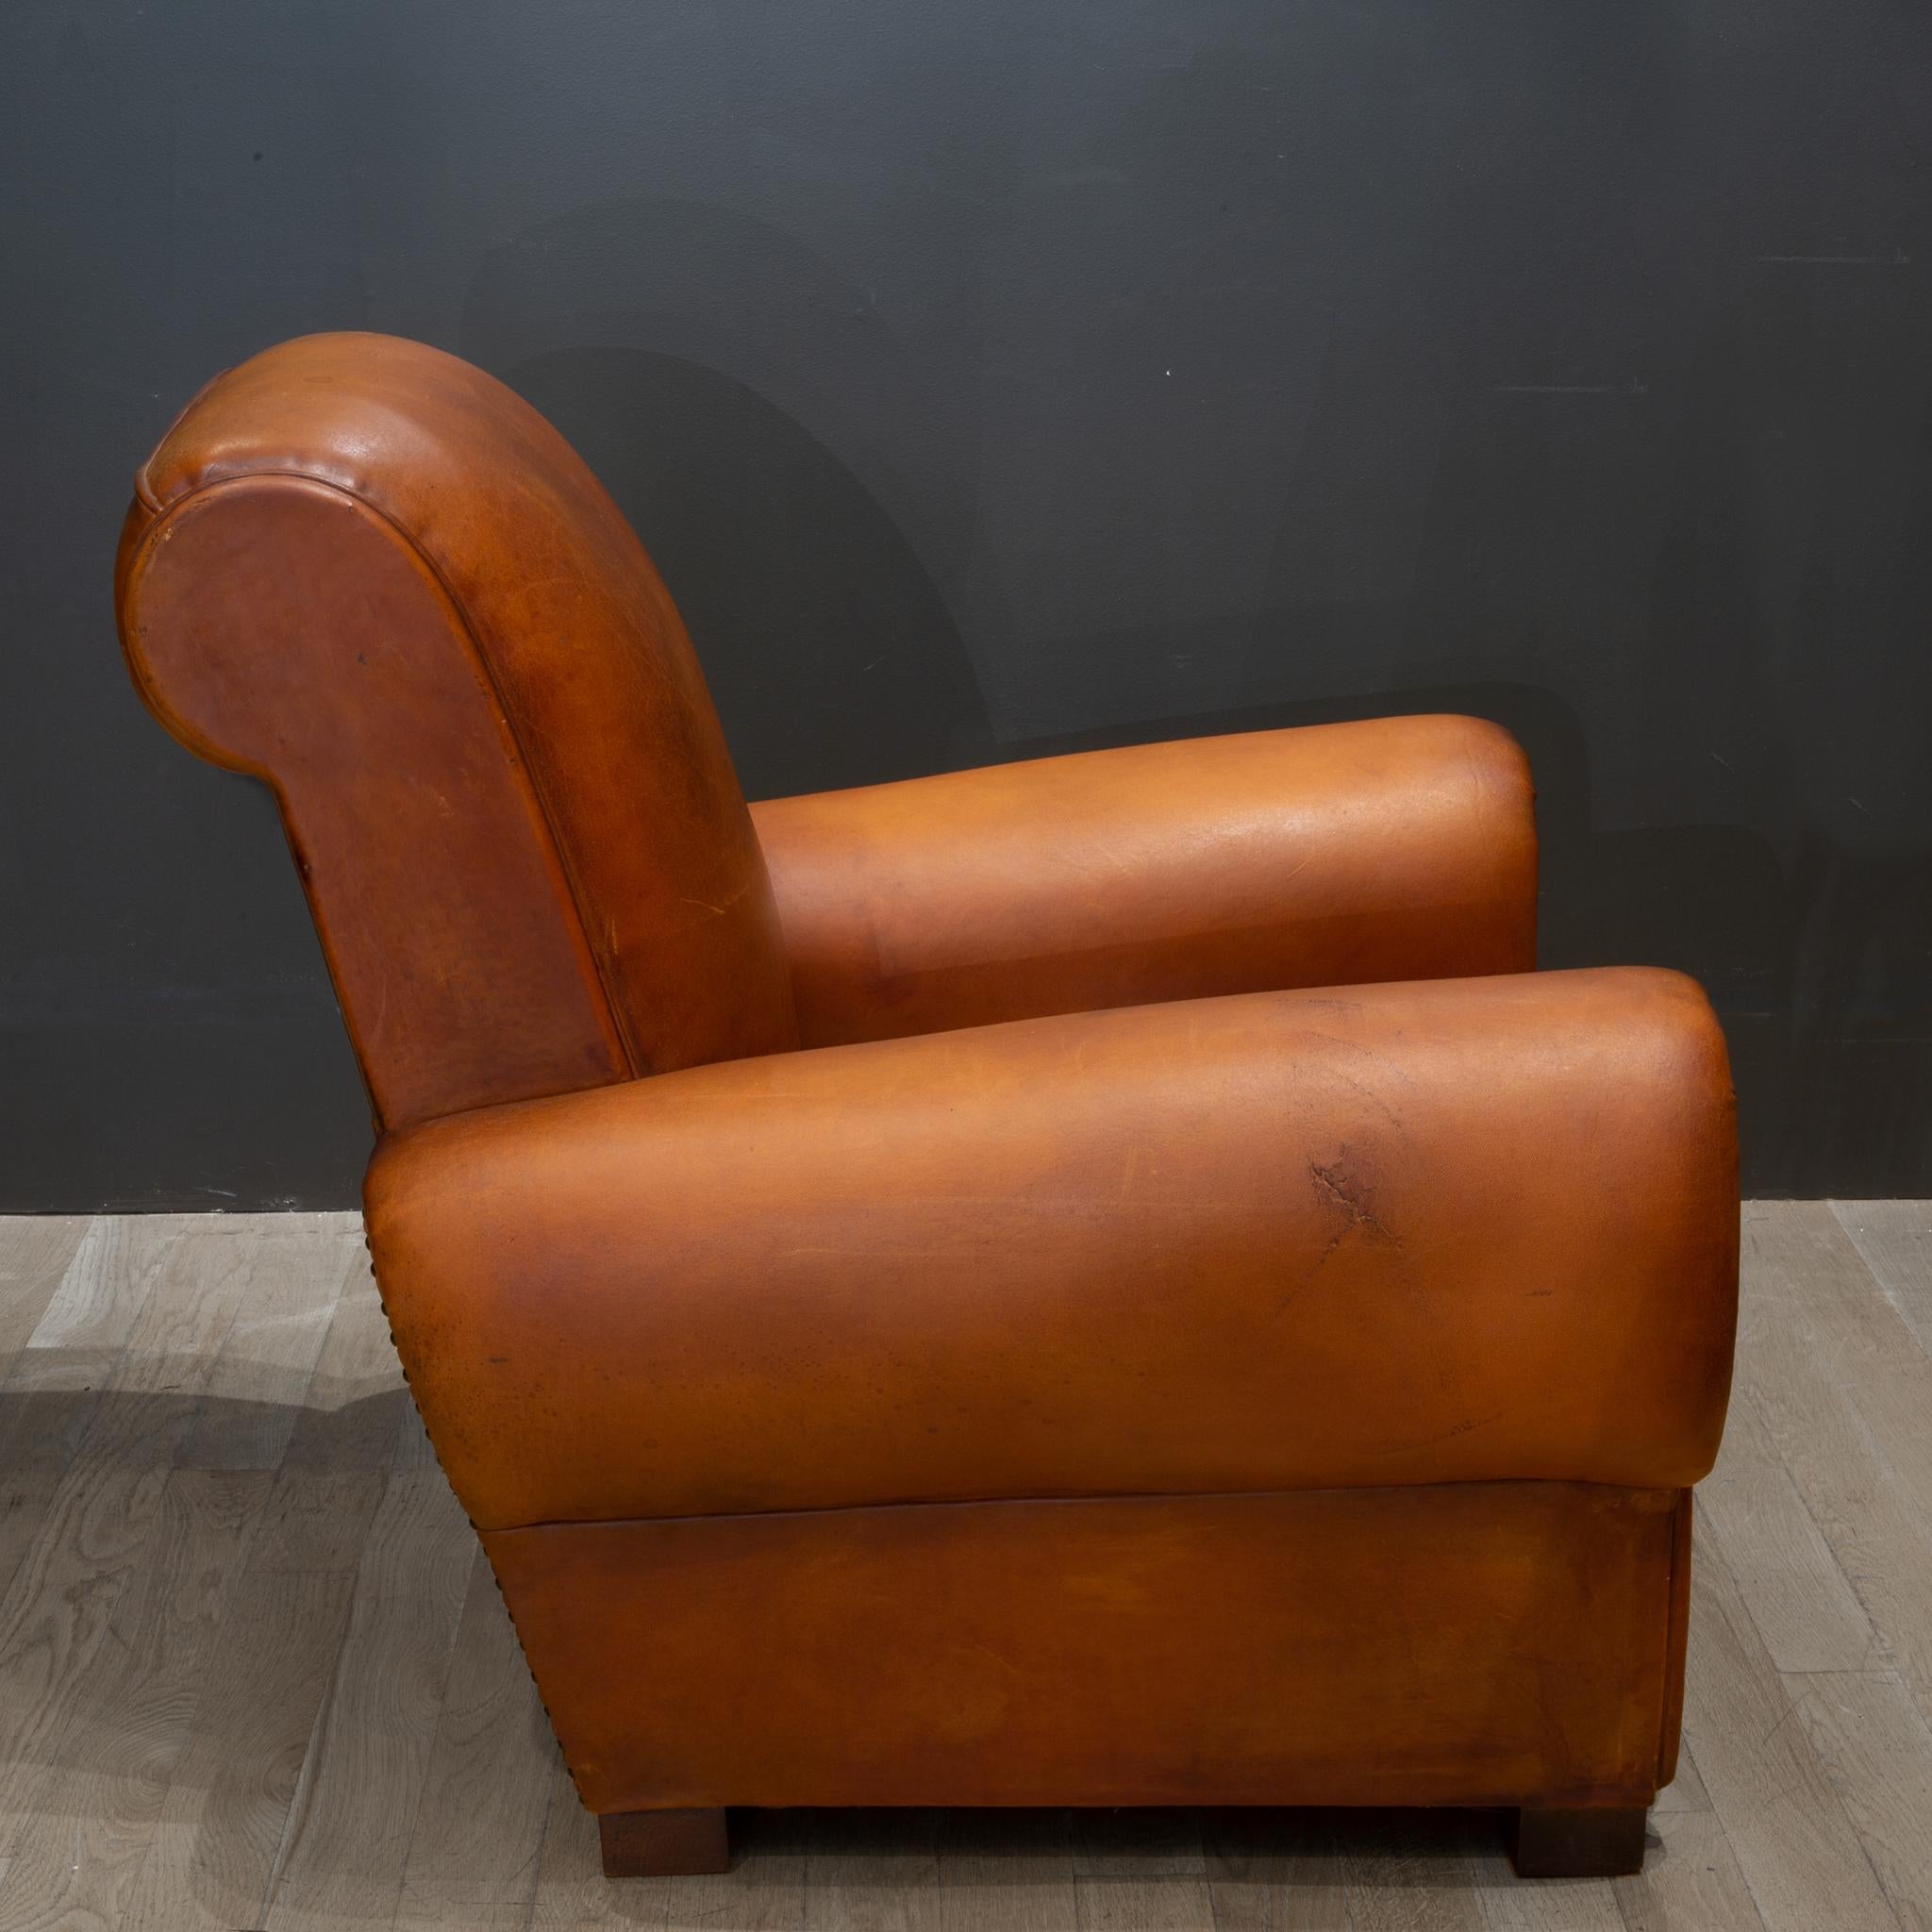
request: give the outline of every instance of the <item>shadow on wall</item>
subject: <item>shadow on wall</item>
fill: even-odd
[[[902,534],[856,477],[799,425],[734,379],[683,359],[624,347],[560,349],[503,371],[505,379],[556,425],[609,490],[662,573],[692,637],[748,796],[776,796],[818,788],[831,772],[843,783],[878,782],[988,761],[994,754],[987,715],[963,641],[937,590]]]
[[[914,432],[926,392],[865,299],[821,258],[773,226],[720,208],[625,200],[576,209],[491,252],[471,286],[458,349],[525,396],[583,456],[632,524],[670,587],[696,647],[749,797],[887,780],[985,762],[996,756],[985,703],[959,629],[903,528],[910,504],[891,511],[779,400],[832,391],[842,425],[860,448],[940,447],[950,441],[943,422]],[[775,318],[784,326],[748,336],[746,318]],[[748,380],[712,366],[724,355]]]

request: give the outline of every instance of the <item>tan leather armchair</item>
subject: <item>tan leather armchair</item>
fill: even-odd
[[[682,625],[638,541],[581,462],[531,409],[482,373],[418,344],[347,334],[291,341],[222,376],[193,401],[142,470],[121,552],[117,601],[130,666],[151,708],[193,750],[275,787],[381,1136],[365,1191],[369,1240],[398,1348],[435,1446],[487,1549],[611,1871],[653,1873],[716,1865],[728,1805],[1428,1804],[1504,1807],[1525,1872],[1634,1870],[1649,1800],[1674,1772],[1684,1667],[1690,1486],[1711,1467],[1728,1391],[1738,1265],[1733,1105],[1721,1033],[1693,984],[1649,970],[1532,974],[1536,842],[1524,760],[1494,726],[1441,716],[1265,733],[1041,761],[746,808]]]

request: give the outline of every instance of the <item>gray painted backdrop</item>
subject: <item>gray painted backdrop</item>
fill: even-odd
[[[1927,752],[1932,14],[1916,0],[1155,0],[799,4],[465,0],[10,0],[0,18],[4,651],[0,651],[0,1002],[6,1206],[325,1204],[351,1201],[369,1138],[358,1085],[266,794],[194,763],[139,710],[114,648],[108,574],[131,471],[182,401],[214,370],[291,333],[352,325],[423,337],[481,362],[534,399],[583,450],[639,525],[685,608],[754,796],[1133,739],[1447,706],[1498,718],[1527,742],[1542,786],[1544,963],[1659,960],[1702,975],[1723,1008],[1740,1075],[1752,1191],[1931,1193],[1932,760]]]

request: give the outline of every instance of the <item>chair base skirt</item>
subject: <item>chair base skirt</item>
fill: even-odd
[[[1680,1491],[1503,1482],[1427,1488],[898,1507],[488,1531],[483,1537],[580,1794],[599,1816],[661,1814],[658,1823],[606,1824],[611,1856],[654,1870],[722,1807],[1448,1806],[1519,1810],[1522,1868],[1624,1858],[1674,1747],[1682,1665]],[[720,1856],[716,1823],[705,1825],[706,1857]]]

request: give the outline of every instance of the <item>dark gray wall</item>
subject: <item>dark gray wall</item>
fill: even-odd
[[[326,1204],[351,1200],[369,1136],[358,1083],[267,797],[193,762],[140,712],[114,649],[108,571],[131,471],[177,407],[211,372],[291,333],[354,325],[423,337],[482,362],[550,412],[629,509],[685,608],[754,795],[1140,738],[1447,706],[1500,719],[1529,745],[1543,791],[1545,962],[1667,961],[1703,976],[1723,1008],[1739,1072],[1752,1191],[1932,1193],[1932,764],[1927,748],[1932,9],[1909,0],[1286,0],[665,5],[510,0],[11,0],[0,16],[2,354],[0,1011],[7,1206]]]

